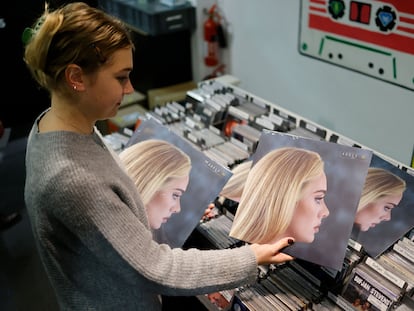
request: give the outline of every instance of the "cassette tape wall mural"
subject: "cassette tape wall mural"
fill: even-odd
[[[377,1],[362,0],[358,1],[346,0],[301,0],[299,52],[304,55],[328,62],[408,89],[414,90],[414,1],[403,1],[399,0]]]

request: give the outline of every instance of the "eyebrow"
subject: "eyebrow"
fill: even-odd
[[[127,68],[123,68],[117,71],[120,72],[118,73],[125,72],[127,73],[132,71],[134,69],[130,67],[125,67]]]
[[[173,188],[173,190],[175,190],[179,191],[183,193],[186,191],[180,188]]]

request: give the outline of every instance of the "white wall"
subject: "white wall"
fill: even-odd
[[[298,49],[300,0],[219,0],[218,4],[229,24],[229,73],[241,80],[240,87],[248,92],[272,102],[394,159],[406,165],[410,165],[414,142],[414,92],[361,74],[300,55]],[[198,24],[193,43],[193,64],[195,80],[200,80],[206,70],[202,63],[202,50],[200,41],[204,16],[197,15]],[[199,13],[203,6],[209,7],[214,0],[193,0]]]

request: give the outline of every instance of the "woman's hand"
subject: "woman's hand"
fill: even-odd
[[[284,248],[293,244],[295,239],[287,237],[280,240],[273,244],[252,244],[250,245],[253,250],[255,254],[258,265],[277,264],[292,260],[295,258],[282,252]]]
[[[215,204],[214,203],[210,203],[207,208],[206,208],[202,217],[202,220],[208,220],[217,216],[217,212],[214,210],[215,206]]]

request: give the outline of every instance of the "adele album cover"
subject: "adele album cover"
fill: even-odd
[[[351,239],[361,244],[368,255],[375,258],[384,252],[414,227],[414,177],[374,153],[370,165],[360,203],[356,214],[354,226],[352,232]]]
[[[160,243],[165,243],[173,247],[181,247],[199,223],[209,203],[214,201],[225,184],[232,175],[231,171],[226,167],[214,161],[195,148],[184,138],[176,134],[167,127],[152,118],[144,119],[131,137],[126,146],[127,147],[144,140],[151,139],[160,139],[171,143],[182,150],[190,157],[192,167],[190,173],[189,182],[186,190],[181,197],[181,212],[171,215],[171,218],[158,229],[154,231],[154,237]]]
[[[297,242],[284,250],[291,256],[339,271],[342,267],[347,246],[354,222],[356,210],[372,155],[372,151],[331,142],[312,139],[275,131],[263,130],[256,150],[252,157],[253,165],[248,177],[233,223],[230,235],[247,242],[270,242],[284,236],[293,236]],[[248,187],[253,187],[255,191],[250,191]],[[254,202],[248,197],[253,195]],[[259,178],[251,174],[260,174]]]

